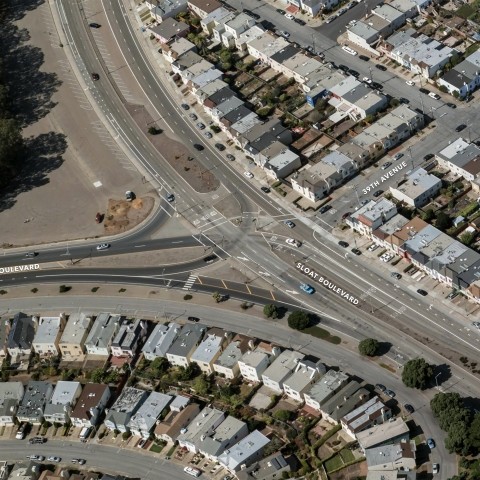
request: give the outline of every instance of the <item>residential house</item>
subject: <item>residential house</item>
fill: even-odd
[[[128,428],[132,433],[134,435],[139,436],[145,439],[148,439],[159,418],[172,400],[172,396],[156,392],[152,392],[132,417],[128,423]]]
[[[194,79],[198,76],[202,74],[211,70],[216,70],[213,64],[203,59],[178,73],[180,75],[184,84],[187,85]]]
[[[405,24],[407,18],[405,13],[397,9],[390,3],[383,3],[378,5],[372,10],[372,14],[378,17],[383,19],[389,23],[390,27],[390,31],[393,32],[397,30]]]
[[[195,91],[195,96],[199,102],[203,105],[205,110],[207,110],[204,104],[205,100],[218,91],[223,89],[229,85],[219,78]]]
[[[147,333],[146,323],[140,319],[138,319],[133,322],[123,322],[117,334],[112,341],[111,348],[112,355],[116,357],[133,357],[136,353],[139,347],[143,342]]]
[[[186,428],[194,419],[199,414],[200,410],[199,404],[192,403],[180,410],[171,410],[166,416],[164,420],[157,424],[154,431],[155,437],[160,440],[167,442],[175,443],[182,430]]]
[[[248,44],[252,41],[256,39],[265,34],[265,31],[259,25],[255,25],[250,28],[239,35],[235,40],[235,48],[242,52],[246,52]]]
[[[38,480],[40,475],[40,464],[32,461],[28,461],[26,462],[16,462],[13,467],[8,478],[10,480]]]
[[[275,139],[288,146],[292,141],[292,132],[283,126],[278,118],[273,117],[267,120],[266,120],[259,124],[255,124],[248,130],[234,139],[235,143],[247,153],[248,156],[249,152],[248,147],[254,143],[258,139],[266,135],[268,136],[271,144]],[[269,145],[265,141],[263,147],[256,151],[259,151]]]
[[[440,85],[446,87],[449,93],[460,98],[465,98],[477,89],[480,85],[480,51],[478,50],[467,56],[462,62],[461,62],[448,71],[440,78],[436,81]]]
[[[92,324],[92,318],[84,313],[74,313],[70,315],[62,334],[58,346],[64,362],[83,362],[85,359],[85,343]]]
[[[205,407],[186,428],[183,429],[177,439],[178,443],[181,448],[185,447],[189,452],[198,453],[201,441],[214,432],[217,427],[222,423],[225,418],[225,413],[214,408]]]
[[[341,418],[340,422],[344,431],[354,439],[355,439],[357,433],[371,427],[384,422],[391,418],[392,414],[391,410],[380,400],[378,396],[374,396],[369,400],[364,403]]]
[[[377,47],[382,38],[389,36],[393,31],[390,22],[372,13],[367,15],[364,19],[358,21],[347,28],[347,37],[350,42],[360,47],[373,55],[378,55]]]
[[[18,407],[24,395],[24,387],[22,382],[12,381],[7,382],[0,382],[0,426],[13,426],[15,423],[15,418]]]
[[[315,363],[309,360],[301,360],[297,365],[294,371],[284,382],[283,388],[286,395],[299,403],[304,401],[303,395],[305,391],[309,390],[310,386],[326,373],[326,367],[319,361]]]
[[[97,425],[104,410],[110,398],[111,394],[108,385],[92,383],[86,383],[70,416],[72,424],[76,427],[93,427]]]
[[[96,318],[85,342],[85,347],[89,355],[97,355],[105,357],[109,356],[111,352],[111,343],[119,328],[121,323],[125,320],[122,316],[117,314],[113,315],[109,313],[100,313]]]
[[[166,44],[162,44],[162,53],[165,60],[170,64],[174,62],[188,52],[196,53],[197,49],[195,45],[191,42],[185,38],[181,37],[180,38],[176,38],[172,41]]]
[[[222,375],[228,379],[232,379],[238,376],[240,372],[239,362],[243,355],[248,351],[252,351],[255,346],[255,340],[252,338],[241,334],[237,334],[213,364],[213,368],[215,372]]]
[[[10,330],[11,325],[11,321],[8,319],[0,321],[0,361],[4,361],[2,360],[7,356],[8,352],[7,347],[7,341]]]
[[[271,455],[258,461],[253,463],[250,467],[240,470],[236,476],[239,480],[277,480],[283,477],[283,472],[288,472],[293,471],[291,464],[281,453],[276,452]]]
[[[236,40],[245,32],[255,25],[255,20],[250,16],[244,13],[240,13],[235,17],[225,22],[222,29],[217,29],[214,33],[214,37],[216,41],[220,40],[223,45],[228,48],[236,47]],[[218,39],[216,35],[218,31],[219,35]]]
[[[291,374],[296,368],[300,361],[304,358],[304,354],[293,350],[284,350],[271,364],[264,372],[262,375],[262,381],[265,386],[278,393],[283,393],[283,383]]]
[[[418,32],[412,28],[397,32],[382,42],[382,50],[387,56],[415,74],[419,74],[425,78],[431,78],[450,61],[453,56],[457,55],[457,52],[453,49],[424,34]]]
[[[302,89],[306,94],[306,102],[313,108],[315,107],[317,100],[327,98],[330,92],[331,88],[335,86],[346,78],[346,75],[341,72],[342,71],[332,70],[329,66],[323,65],[311,74],[308,80],[301,85]]]
[[[44,416],[44,410],[52,395],[53,391],[53,387],[51,383],[43,381],[35,381],[31,380],[27,384],[24,395],[18,408],[16,416],[19,422],[26,422],[36,424],[42,423]]]
[[[385,445],[369,448],[365,451],[365,455],[369,471],[386,471],[403,470],[407,471],[416,469],[416,448],[415,441],[411,441],[402,441],[389,445]]]
[[[340,146],[336,151],[337,152],[342,154],[351,159],[355,166],[360,170],[369,165],[372,160],[372,157],[369,150],[362,147],[352,142],[348,142]]]
[[[198,445],[198,449],[201,454],[213,461],[217,461],[220,454],[247,436],[249,432],[248,427],[246,423],[232,416],[229,416],[221,422],[210,435],[202,436]]]
[[[70,421],[70,416],[82,391],[81,383],[74,381],[58,381],[51,397],[44,409],[44,420],[53,423],[57,423],[64,424]]]
[[[318,411],[320,411],[324,403],[329,399],[347,383],[349,379],[348,375],[340,371],[329,370],[322,378],[311,386],[309,390],[304,393],[305,404],[310,407]]]
[[[372,237],[372,232],[397,214],[397,208],[395,204],[386,198],[382,198],[376,201],[370,201],[353,213],[346,219],[346,223],[353,229],[368,237]]]
[[[395,418],[385,423],[378,425],[372,427],[356,434],[357,440],[364,453],[369,449],[375,447],[394,444],[400,441],[409,441],[409,430],[408,426],[402,418]]]
[[[146,360],[151,361],[159,357],[166,357],[167,352],[170,347],[177,337],[181,329],[180,325],[174,322],[172,322],[167,325],[161,324],[157,324],[142,349],[142,352]]]
[[[144,403],[148,395],[149,394],[145,391],[131,387],[125,387],[107,413],[104,423],[107,428],[111,430],[118,430],[123,433],[129,431],[128,425],[130,420]]]
[[[202,57],[194,51],[190,50],[183,54],[173,61],[171,62],[171,66],[172,72],[180,76],[181,76],[182,72],[190,68],[201,61]]]
[[[250,112],[249,114],[238,120],[229,127],[227,131],[227,135],[235,142],[236,146],[240,146],[241,142],[237,139],[241,138],[244,133],[252,129],[256,126],[260,125],[262,122],[255,112]]]
[[[174,17],[181,12],[185,11],[187,7],[187,0],[146,0],[145,5],[150,9],[150,13],[152,17],[156,22],[160,23],[164,21],[169,18]]]
[[[471,182],[478,178],[480,171],[480,148],[475,143],[471,143],[462,138],[457,139],[435,155],[440,166],[449,170],[453,173],[464,178],[466,180]]]
[[[189,10],[202,19],[204,18],[214,11],[222,7],[222,3],[216,0],[188,0],[188,6]]]
[[[201,20],[200,24],[203,30],[203,32],[209,36],[213,35],[215,29],[218,25],[222,25],[235,17],[237,14],[229,10],[222,6],[222,7],[216,9],[203,18]]]
[[[279,71],[289,78],[294,78],[297,83],[301,85],[302,84],[308,82],[310,76],[322,66],[321,62],[308,56],[300,51],[283,62],[278,70]],[[275,69],[274,65],[271,67]]]
[[[232,96],[226,100],[222,103],[218,105],[209,112],[213,120],[218,124],[220,123],[221,119],[229,113],[235,110],[244,105],[244,101],[235,96]]]
[[[262,375],[268,367],[273,359],[280,355],[280,349],[273,345],[262,342],[253,350],[248,350],[238,362],[240,373],[245,380],[251,382],[258,382],[262,381]]]
[[[236,132],[233,132],[231,128],[233,124],[237,124],[245,118],[253,115],[252,119],[258,116],[243,104],[238,107],[225,115],[220,119],[220,127],[229,137],[233,139]],[[259,119],[257,123],[261,123]]]
[[[268,438],[257,430],[254,430],[247,436],[241,440],[232,447],[224,451],[218,458],[218,462],[224,466],[228,470],[233,474],[246,466],[247,467],[254,462],[260,460],[263,455],[263,451],[265,447],[270,441]]]
[[[65,324],[65,315],[63,314],[58,317],[39,317],[36,333],[32,345],[35,352],[41,356],[48,356],[57,355],[60,353],[59,346],[59,340]]]
[[[320,11],[324,8],[325,2],[324,0],[300,0],[302,6],[302,10],[308,15],[312,17],[316,17]],[[338,4],[338,0],[327,0],[328,3],[334,3]]]
[[[266,161],[264,168],[268,176],[275,180],[279,180],[285,178],[290,175],[301,167],[301,159],[299,155],[295,153],[287,147],[283,147],[281,151]]]
[[[322,418],[334,424],[338,424],[342,417],[367,401],[369,396],[369,393],[367,389],[362,387],[357,381],[351,381],[345,385],[335,394],[329,399],[325,401],[321,407]]]
[[[14,318],[7,339],[7,349],[11,359],[12,363],[16,363],[21,360],[29,357],[32,350],[32,345],[35,334],[35,330],[37,321],[37,317],[27,316],[19,311]]]
[[[178,21],[174,18],[168,18],[159,24],[150,26],[149,26],[147,30],[152,35],[162,44],[166,44],[172,40],[179,38],[186,37],[189,32],[189,25],[181,21]]]
[[[187,367],[190,362],[191,356],[201,341],[206,330],[205,326],[196,322],[195,324],[188,324],[184,325],[176,338],[167,351],[167,360],[173,365]]]
[[[271,64],[271,58],[274,54],[290,45],[289,42],[282,37],[278,37],[268,32],[265,33],[265,34],[249,42],[247,46],[248,53],[253,57],[270,66]]]
[[[396,187],[390,186],[390,192],[394,198],[412,207],[419,208],[428,203],[431,199],[435,197],[442,187],[442,182],[437,176],[430,174],[422,168],[418,168],[408,175],[406,182]]]

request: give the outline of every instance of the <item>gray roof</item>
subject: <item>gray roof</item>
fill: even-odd
[[[19,312],[14,317],[7,342],[7,348],[16,348],[25,350],[31,348],[35,333],[35,324],[32,316],[27,316],[23,313]]]
[[[233,124],[239,121],[243,118],[246,117],[252,113],[253,112],[249,109],[243,104],[232,110],[225,115],[224,114],[223,119],[227,121],[231,124]]]
[[[36,462],[30,461],[20,462],[15,463],[9,477],[7,478],[14,479],[25,480],[29,479],[34,480],[39,477],[40,469],[40,464]]]
[[[346,385],[322,405],[322,411],[328,414],[333,420],[338,422],[342,417],[350,412],[360,404],[366,402],[369,397],[369,392],[365,388],[361,388],[360,384],[356,381],[352,381]]]
[[[382,444],[393,443],[392,439],[404,438],[408,440],[409,438],[409,427],[402,418],[395,418],[394,420],[378,425],[357,433],[357,439],[361,447],[364,449],[370,448]]]
[[[270,57],[271,59],[272,60],[280,64],[281,64],[287,59],[292,57],[297,54],[301,52],[301,50],[297,48],[292,45],[288,45],[288,46],[275,53],[275,54]]]
[[[22,382],[11,381],[9,382],[0,382],[0,417],[5,416],[12,416],[16,409],[22,399],[24,392],[24,388]]]
[[[239,420],[232,416],[228,416],[215,430],[211,435],[201,440],[198,446],[201,451],[213,456],[217,456],[224,451],[226,445],[228,445],[236,436],[238,441],[249,432],[245,422]],[[242,431],[244,432],[242,436]]]
[[[58,336],[62,324],[61,321],[61,317],[57,316],[58,317],[40,317],[38,323],[37,330],[34,338],[33,343],[38,344],[53,344]]]
[[[229,87],[225,86],[208,97],[207,100],[210,101],[216,105],[218,105],[222,103],[232,97],[236,96],[235,92]]]
[[[181,21],[178,21],[173,18],[167,18],[160,23],[155,26],[149,28],[149,30],[167,40],[172,38],[184,32],[189,29],[189,26],[185,23]]]
[[[320,380],[313,385],[308,392],[308,396],[314,400],[321,404],[326,398],[330,398],[349,378],[347,374],[343,372],[339,371],[329,370]]]
[[[142,349],[143,354],[152,355],[156,357],[165,357],[168,350],[182,328],[179,324],[172,322],[168,326],[161,324],[156,325],[153,331]]]
[[[217,422],[225,417],[225,413],[214,408],[206,407],[192,420],[184,432],[180,434],[176,440],[190,443],[194,445],[198,446],[203,435],[208,435],[211,431],[214,425],[219,423]]]
[[[183,357],[190,353],[191,349],[201,340],[206,330],[206,326],[198,323],[193,324],[187,324],[183,326],[178,336],[168,350],[167,354]]]
[[[123,322],[117,334],[112,342],[112,346],[122,348],[122,350],[131,350],[134,348],[139,336],[141,336],[146,327],[144,323],[141,319],[137,319],[136,321],[132,322]]]
[[[37,418],[42,416],[46,403],[50,400],[53,390],[52,384],[44,381],[29,381],[25,390],[24,396],[18,409],[17,416]]]
[[[281,382],[295,369],[299,362],[305,355],[297,351],[289,350],[285,350],[277,357],[265,371],[262,376],[276,382]]]
[[[78,391],[79,387],[81,392],[81,384],[76,381],[58,381],[56,385],[49,403],[53,404],[62,405],[67,405],[74,406],[75,397]]]
[[[63,332],[59,343],[63,344],[80,343],[84,335],[89,328],[92,322],[92,318],[84,313],[74,313],[70,315]]]
[[[209,363],[222,348],[222,344],[225,337],[209,331],[203,340],[192,354],[191,359],[193,361]]]
[[[388,468],[398,468],[398,463],[401,463],[402,458],[410,458],[415,459],[415,453],[416,449],[414,440],[407,442],[400,442],[390,445],[386,445],[370,448],[365,451],[365,457],[369,468],[372,467],[379,466],[381,470],[384,465]]]
[[[172,400],[172,396],[156,392],[152,392],[136,412],[131,418],[128,425],[129,429],[136,429],[144,432],[149,431],[154,427],[158,418]]]
[[[454,68],[446,72],[441,78],[441,80],[447,82],[455,87],[459,89],[463,87],[466,83],[468,85],[475,77],[472,76],[466,73],[463,73],[461,69],[462,68],[461,64],[466,62],[462,62]],[[461,67],[458,70],[457,67]]]
[[[105,312],[99,314],[96,318],[89,334],[85,342],[85,346],[92,346],[103,348],[107,348],[109,347],[113,337],[119,326],[119,324],[123,322],[124,318],[120,315],[116,314],[114,315]]]
[[[227,345],[225,349],[215,362],[215,364],[228,368],[233,368],[238,362],[246,351],[249,350],[249,343],[252,339],[241,334],[237,334],[233,339],[231,343]]]
[[[125,387],[109,411],[104,422],[110,422],[116,425],[127,425],[129,420],[134,413],[138,410],[145,400],[148,394],[147,392],[142,390],[131,387]]]

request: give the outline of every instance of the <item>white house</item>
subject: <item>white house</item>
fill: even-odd
[[[390,186],[390,192],[394,198],[415,208],[419,208],[425,205],[434,197],[435,197],[442,187],[442,181],[434,175],[430,174],[422,168],[419,168],[408,175],[406,182],[396,187]]]
[[[178,335],[181,329],[180,325],[172,321],[168,326],[160,323],[156,325],[152,333],[151,333],[142,349],[142,353],[147,360],[151,361],[159,357],[166,357],[168,350]]]
[[[254,349],[255,345],[254,339],[240,334],[237,334],[229,345],[225,349],[215,362],[213,366],[214,371],[219,374],[223,374],[226,378],[232,379],[237,376],[240,372],[239,362],[245,353]]]
[[[278,347],[271,345],[267,345],[261,342],[254,351],[248,350],[238,362],[240,373],[245,380],[252,382],[260,382],[262,379],[262,375],[269,365],[271,360],[280,354],[280,350]]]
[[[35,352],[42,356],[58,355],[60,353],[59,346],[59,342],[61,334],[65,325],[65,315],[63,314],[57,317],[40,317],[38,323],[37,330],[32,345]]]
[[[309,360],[301,360],[297,365],[295,370],[284,382],[283,388],[286,395],[299,403],[304,401],[304,392],[308,390],[312,384],[316,382],[320,377],[326,373],[326,367],[320,362],[314,363]]]
[[[139,346],[143,341],[146,335],[147,331],[146,325],[144,321],[140,319],[138,319],[133,322],[123,322],[117,334],[112,341],[111,347],[112,355],[116,357],[133,357],[136,353]]]
[[[138,410],[131,418],[128,424],[128,427],[132,434],[144,438],[148,438],[158,419],[169,404],[172,401],[173,397],[162,393],[152,392]]]
[[[457,96],[461,98],[464,98],[476,90],[480,85],[480,51],[478,50],[471,54],[437,80],[438,84],[446,87],[449,93]]]
[[[125,387],[113,405],[109,410],[106,416],[104,424],[109,430],[118,430],[123,433],[129,431],[128,423],[133,416],[140,408],[146,400],[148,393],[145,391],[131,387]]]
[[[70,415],[82,391],[81,383],[74,381],[58,381],[51,398],[47,404],[44,411],[44,418],[47,422],[66,424],[70,419]]]
[[[112,315],[109,313],[100,313],[96,318],[85,342],[85,346],[88,354],[93,355],[97,355],[105,357],[109,356],[111,352],[111,343],[115,335],[124,319],[121,315]]]
[[[280,354],[264,372],[262,375],[262,380],[264,385],[278,393],[283,392],[283,383],[287,378],[296,368],[299,363],[303,358],[305,354],[291,350],[285,350]]]
[[[228,340],[230,334],[219,328],[213,328],[208,330],[204,339],[198,346],[191,356],[191,362],[196,363],[202,372],[208,375],[213,373],[213,365],[222,352],[224,347]]]
[[[305,403],[310,407],[318,411],[320,411],[323,404],[337,392],[347,383],[349,379],[348,375],[340,371],[329,370],[322,378],[311,386],[309,390],[304,393]]]

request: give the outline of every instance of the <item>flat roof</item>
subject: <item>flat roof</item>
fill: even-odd
[[[292,350],[284,350],[271,364],[263,373],[262,376],[263,378],[267,378],[275,382],[282,382],[296,367],[299,361],[303,359],[305,355],[299,352]]]
[[[277,52],[283,49],[289,45],[289,42],[282,37],[277,37],[272,34],[265,32],[264,34],[254,39],[247,44],[249,48],[253,49],[257,51],[270,58]]]
[[[422,195],[425,192],[436,186],[441,186],[442,182],[439,178],[434,175],[432,175],[422,168],[418,168],[408,176],[407,181],[398,187],[391,187],[391,191],[395,197],[395,191],[398,191],[410,198],[415,199]]]
[[[225,417],[225,413],[215,408],[205,407],[192,421],[188,426],[184,432],[179,435],[178,440],[190,443],[198,446],[202,435],[207,434],[213,426],[221,419]]]
[[[395,8],[390,4],[381,4],[373,9],[372,13],[378,16],[391,23],[403,17],[404,19],[404,13],[400,11]]]
[[[88,336],[85,342],[86,346],[105,348],[109,347],[112,340],[119,325],[124,318],[118,314],[113,315],[104,311],[98,315],[95,320]]]
[[[17,412],[17,417],[30,417],[34,416],[38,417],[42,416],[46,404],[50,399],[52,394],[53,388],[51,383],[44,381],[29,381],[25,389],[24,395]]]
[[[163,38],[168,40],[183,33],[184,32],[189,30],[189,26],[185,23],[181,21],[178,21],[173,18],[165,18],[161,23],[147,29],[153,33]]]
[[[271,170],[278,171],[295,162],[299,159],[299,155],[294,152],[287,147],[285,147],[282,151],[268,160],[268,168]]]
[[[17,381],[10,381],[8,382],[0,382],[0,417],[6,416],[13,417],[16,408],[22,399],[24,394],[24,387],[22,383]]]
[[[197,323],[193,324],[187,324],[183,326],[179,334],[170,347],[167,352],[168,354],[182,357],[186,357],[190,352],[194,345],[195,345],[200,341],[203,336],[206,329],[204,325]]]
[[[225,349],[215,362],[215,364],[226,368],[233,368],[238,362],[249,348],[249,343],[254,341],[253,339],[244,335],[238,334],[233,338],[231,343],[227,345]]]
[[[207,13],[207,14],[212,12],[220,8],[222,8],[223,4],[216,0],[188,0],[188,4],[193,6]]]
[[[248,433],[248,429],[246,423],[232,416],[228,416],[223,422],[219,424],[211,435],[203,439],[200,439],[200,444],[197,445],[201,451],[213,456],[217,456],[224,451],[224,444],[228,444],[232,439],[243,437],[242,431],[246,434]]]
[[[324,375],[326,372],[326,368],[322,363],[318,362],[315,364],[308,360],[306,361],[301,361],[298,365],[295,371],[284,381],[284,385],[296,392],[302,392],[312,381],[316,376]]]
[[[49,403],[56,405],[66,405],[68,404],[73,407],[79,387],[81,389],[81,383],[74,381],[58,381],[54,390],[51,398]]]
[[[130,429],[136,429],[144,431],[150,431],[154,426],[158,418],[166,407],[167,407],[173,398],[172,396],[156,392],[152,392],[146,399],[137,411],[131,418],[128,425]]]
[[[71,415],[72,418],[89,419],[92,417],[91,412],[92,409],[96,408],[105,393],[105,391],[109,389],[108,385],[92,383],[85,384]]]
[[[120,394],[120,395],[112,406],[110,412],[114,411],[126,413],[133,412],[136,408],[139,403],[144,401],[147,395],[146,391],[131,387],[125,387]]]
[[[191,357],[191,361],[195,361],[205,363],[210,363],[221,350],[223,341],[225,337],[210,333],[208,333],[204,339],[193,353]]]
[[[255,368],[262,363],[265,359],[270,357],[267,353],[260,351],[252,351],[248,350],[242,357],[240,361],[247,366],[249,366]]]
[[[59,344],[79,344],[83,339],[85,334],[89,329],[92,323],[92,317],[84,313],[73,313],[69,317],[64,330],[61,337]]]
[[[347,374],[343,372],[339,371],[329,370],[319,381],[312,385],[312,386],[308,392],[308,396],[319,403],[321,403],[327,398],[332,395],[344,384],[350,379]]]
[[[343,416],[342,421],[344,423],[351,429],[355,431],[360,428],[368,422],[378,417],[383,411],[386,407],[385,406],[378,396],[374,396],[363,404],[350,412]]]
[[[367,449],[388,441],[405,434],[408,440],[409,434],[409,429],[403,418],[396,418],[387,422],[356,433],[357,439],[362,448]]]
[[[121,325],[119,330],[112,342],[112,346],[122,348],[122,350],[131,350],[134,346],[138,338],[146,328],[144,321],[140,319],[136,319],[135,321],[126,321]]]
[[[165,357],[168,350],[180,331],[182,326],[172,321],[168,326],[161,324],[157,324],[142,349],[143,354],[152,355],[156,357]]]

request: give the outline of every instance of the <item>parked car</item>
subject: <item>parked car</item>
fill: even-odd
[[[39,461],[41,462],[45,460],[45,457],[41,455],[27,455],[26,458],[32,461]]]
[[[341,218],[343,219],[341,220],[344,220],[350,216],[351,214],[351,212],[347,212],[343,214]]]
[[[402,153],[398,153],[393,156],[393,160],[396,161],[403,157],[405,155]]]
[[[411,414],[414,413],[414,407],[410,404],[404,404],[404,408],[407,412],[407,413]]]
[[[143,440],[142,438],[138,444],[137,443],[137,448],[143,448],[146,444],[148,440],[148,439],[143,438]]]
[[[197,115],[193,113],[190,113],[189,116],[189,118],[195,121],[198,119]]]
[[[280,31],[279,34],[285,38],[289,38],[290,37],[290,33],[286,31]]]
[[[427,296],[428,294],[428,292],[422,289],[417,289],[417,293],[422,296]]]
[[[254,176],[251,172],[247,171],[243,173],[245,174],[244,175],[248,178],[250,179],[254,178]]]
[[[235,157],[231,154],[227,154],[226,157],[228,160],[233,161],[235,160]]]
[[[421,93],[428,94],[430,93],[428,89],[421,87],[420,86],[419,90]]]
[[[384,391],[385,395],[386,395],[391,398],[395,398],[396,395],[394,391],[388,389]]]
[[[358,53],[356,51],[349,47],[344,45],[343,47],[342,45],[342,50],[343,50],[347,53],[353,56],[356,56]]]
[[[381,64],[375,64],[375,67],[380,70],[382,71],[386,71],[387,69],[388,68]]]
[[[311,295],[312,294],[316,291],[315,290],[311,285],[305,283],[301,283],[303,284],[300,284],[300,289],[306,293]]]
[[[379,246],[377,244],[373,244],[369,246],[367,250],[371,252],[372,252],[379,248]]]
[[[243,12],[252,17],[256,19],[257,20],[261,18],[260,15],[248,9],[243,9]]]
[[[126,191],[125,195],[125,199],[128,201],[133,201],[133,200],[135,197],[134,193],[131,191]]]
[[[92,80],[94,81],[98,81],[100,77],[98,73],[92,72],[91,75]]]
[[[284,14],[285,18],[286,18],[290,20],[293,20],[294,18],[294,17],[291,13],[287,12]]]
[[[349,68],[348,66],[341,64],[339,64],[338,67],[338,69],[346,73],[347,71],[348,73]]]
[[[100,24],[93,22],[88,25],[92,28],[100,28],[101,26]]]
[[[350,251],[353,251],[351,252],[358,256],[361,255],[362,252],[357,248],[354,248]]]
[[[326,205],[322,206],[319,210],[320,215],[321,214],[325,213],[332,208],[330,205]]]
[[[190,316],[188,318],[189,321],[195,322],[193,323],[197,323],[201,320],[198,317]]]
[[[86,461],[85,459],[77,458],[73,458],[72,460],[71,458],[71,463],[83,465],[87,462]]]
[[[415,86],[415,82],[411,80],[407,80],[406,83],[408,86]]]
[[[382,392],[385,392],[386,391],[386,387],[382,384],[376,384],[375,387]]]
[[[181,104],[182,109],[186,110],[186,111],[190,109],[190,106],[188,104],[184,103]]]
[[[295,22],[300,25],[305,26],[306,24],[307,23],[303,20],[299,18],[296,18],[295,16],[294,21]]]
[[[283,10],[279,8],[276,9],[276,10],[279,14],[284,15],[285,15],[286,12]]]
[[[474,321],[473,323],[472,321],[472,326],[480,330],[480,322]]]
[[[429,92],[428,96],[429,95],[432,99],[433,98],[437,100],[440,100],[441,97],[437,94],[433,92]]]
[[[369,86],[372,82],[372,80],[368,77],[363,77],[362,80],[363,82],[369,84]]]
[[[199,128],[201,130],[205,129],[205,125],[203,123],[199,122],[196,124],[197,128]]]
[[[338,245],[344,248],[348,248],[349,244],[348,242],[344,241],[340,241],[339,240]]]
[[[288,238],[285,240],[288,245],[293,246],[299,248],[302,244],[301,242],[292,238]]]
[[[374,89],[379,90],[383,90],[384,86],[381,84],[377,82],[373,82],[369,85]]]
[[[220,151],[224,151],[226,148],[223,144],[219,143],[217,143],[215,144],[215,148],[216,148]]]
[[[433,438],[428,438],[427,440],[427,444],[430,449],[434,449],[436,446],[436,444]]]
[[[263,191],[263,192],[268,194],[269,192],[270,194],[270,188],[263,186],[261,187],[261,191]]]
[[[434,463],[432,466],[432,474],[434,474],[434,475],[439,473],[439,465],[438,463]]]
[[[384,193],[384,191],[382,190],[378,190],[374,192],[373,195],[374,197],[378,197]]]
[[[174,194],[172,193],[168,193],[166,196],[166,200],[170,203],[174,202],[175,198]]]
[[[425,161],[429,160],[435,156],[434,154],[430,153],[428,154],[426,154],[423,158],[424,162]]]
[[[61,461],[61,457],[54,456],[50,456],[46,459],[51,462],[60,463]]]
[[[456,104],[449,102],[445,103],[445,105],[446,105],[450,108],[455,109],[457,108]]]
[[[399,100],[400,103],[403,104],[409,104],[410,102],[410,100],[404,97],[400,97]]]
[[[360,202],[361,206],[364,206],[369,203],[370,200],[369,199],[365,199]]]
[[[391,272],[391,277],[392,277],[398,280],[402,278],[402,275],[397,272]]]
[[[110,248],[110,244],[106,243],[102,243],[102,244],[97,245],[96,249],[99,251],[105,250]]]
[[[356,70],[349,68],[348,73],[355,78],[358,78],[360,76],[359,72],[356,71]]]
[[[208,264],[211,263],[212,263],[217,259],[217,255],[216,257],[215,253],[204,258],[204,262]]]
[[[295,227],[295,223],[289,220],[285,220],[284,223],[288,228],[293,228]]]
[[[194,144],[193,146],[196,150],[201,151],[205,150],[204,149],[204,146],[200,144]]]
[[[387,162],[381,167],[383,171],[384,170],[385,170],[392,165],[392,162]]]
[[[456,132],[460,132],[464,130],[464,129],[468,127],[467,126],[466,124],[462,124],[458,125],[455,129]]]
[[[36,436],[29,439],[29,444],[42,444],[46,442],[47,440],[47,438],[45,437]]]
[[[204,135],[207,139],[211,139],[213,137],[212,133],[211,133],[207,131],[207,132],[204,133]]]
[[[364,61],[369,61],[370,59],[371,58],[365,55],[359,55],[358,58]]]

